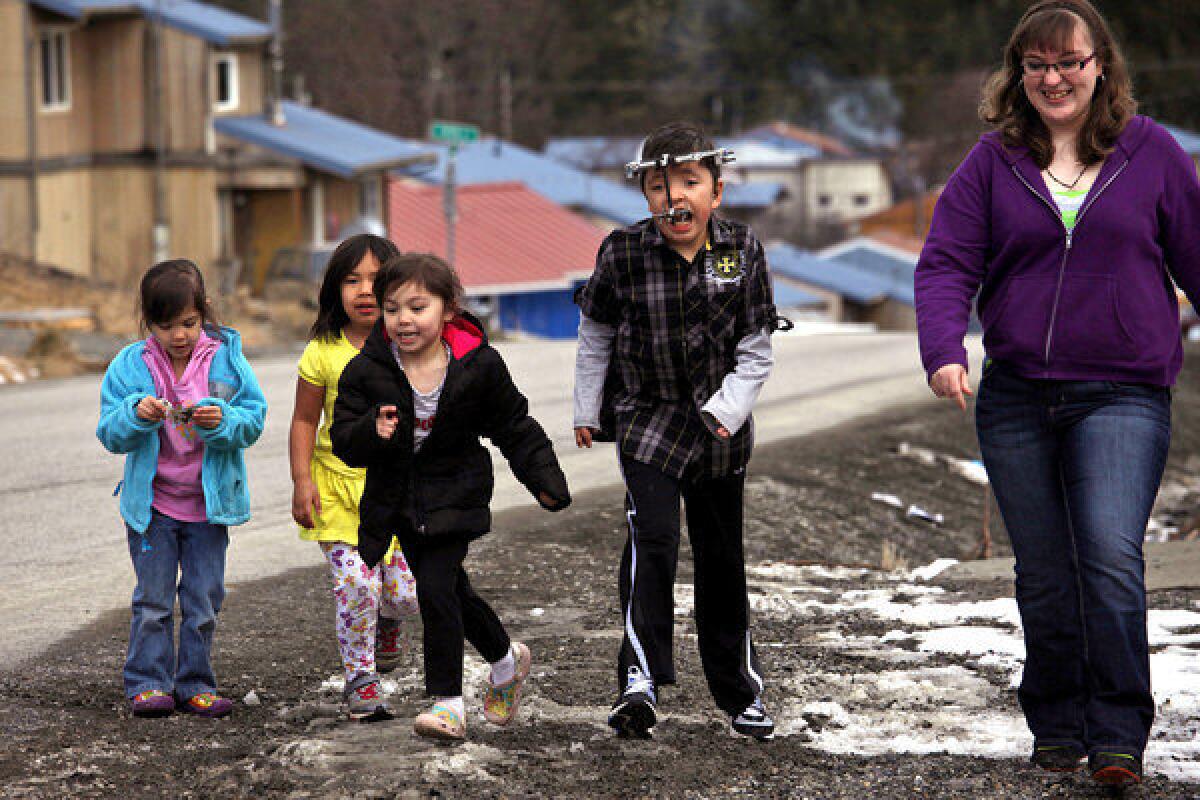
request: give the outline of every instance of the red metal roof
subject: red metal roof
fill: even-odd
[[[592,272],[598,248],[606,234],[579,215],[557,205],[518,182],[460,186],[457,191],[458,217],[456,228],[456,268],[467,292],[492,294],[568,287],[572,279],[584,278]],[[446,231],[441,188],[388,179],[388,233],[400,251],[429,252],[446,257]]]

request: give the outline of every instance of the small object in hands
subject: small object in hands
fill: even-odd
[[[944,516],[939,513],[932,513],[915,505],[910,505],[906,512],[906,517],[924,520],[935,525],[940,525],[944,523]]]
[[[177,424],[186,424],[191,422],[195,410],[194,406],[173,405],[169,400],[163,400],[167,408],[167,415],[171,422]]]

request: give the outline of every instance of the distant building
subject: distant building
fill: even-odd
[[[1173,126],[1169,125],[1164,125],[1180,145],[1185,152],[1192,158],[1200,172],[1200,134]]]
[[[573,300],[573,291],[592,274],[595,257],[605,233],[581,216],[560,206],[518,182],[465,185],[457,191],[458,216],[455,231],[455,264],[472,307],[502,330],[555,338],[575,337],[580,317]],[[442,189],[394,178],[388,182],[389,236],[401,250],[448,255]]]
[[[727,195],[724,203],[727,215],[750,223],[763,238],[781,238],[808,244],[843,238],[849,224],[892,205],[891,181],[879,157],[861,156],[831,138],[778,123],[758,128],[741,137],[718,137],[717,144],[735,150],[736,162],[723,167]],[[642,140],[628,137],[565,137],[547,140],[545,154],[561,162],[592,173],[615,178],[622,175],[623,164],[637,157]],[[757,188],[761,183],[770,186],[765,192]]]
[[[114,283],[132,284],[158,252],[191,259],[226,289],[236,276],[260,289],[278,253],[292,251],[303,261],[308,251],[337,239],[346,225],[362,217],[383,216],[383,174],[390,168],[422,159],[425,148],[296,103],[271,104],[267,48],[274,34],[268,24],[194,0],[0,0],[0,252]]]
[[[879,254],[868,247],[865,251],[857,244],[844,250],[833,250],[831,255],[809,252],[783,242],[773,242],[767,246],[767,257],[778,288],[781,284],[815,295],[823,300],[830,320],[841,322],[870,323],[883,330],[910,330],[915,326],[913,289],[911,270],[906,278],[903,262],[890,263],[891,253],[881,260],[873,258]]]
[[[915,246],[918,252],[928,233],[934,208],[941,191],[940,187],[920,196],[909,198],[895,204],[888,208],[859,220],[855,226],[857,233],[864,236],[883,239],[909,249]]]

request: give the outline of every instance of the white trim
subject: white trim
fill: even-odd
[[[495,294],[499,295],[506,294],[516,294],[532,292],[562,290],[571,288],[571,282],[564,280],[545,280],[522,283],[490,284],[473,284],[465,286],[464,289],[468,295]]]
[[[754,670],[753,666],[751,642],[751,637],[748,629],[745,635],[745,646],[746,668],[748,675],[758,684],[758,691],[760,696],[765,687],[763,680],[759,674]]]
[[[37,57],[40,80],[38,88],[39,110],[48,113],[57,113],[70,112],[72,105],[70,43],[70,31],[63,28],[47,28],[39,29],[38,38],[38,52]],[[52,86],[48,82],[52,76],[46,74],[43,50],[49,42],[58,42],[58,46],[52,55],[58,55],[53,60],[56,77],[61,78]],[[47,102],[46,97],[48,87],[53,95],[61,88],[61,96]]]
[[[631,490],[627,489],[627,495],[629,503],[629,509],[626,513],[627,522],[629,530],[631,559],[630,564],[629,604],[625,610],[625,632],[638,659],[643,675],[653,682],[653,677],[648,665],[644,650],[635,630],[632,619],[632,608],[635,598],[635,583],[637,568],[637,557],[636,534],[634,519],[637,513]],[[628,480],[625,474],[618,454],[618,465],[623,480],[628,488]]]
[[[897,247],[866,236],[859,236],[854,238],[826,248],[815,253],[817,257],[826,259],[835,257],[856,249],[864,248],[911,265],[915,265],[919,259],[918,255]]]
[[[311,234],[312,246],[316,249],[325,248],[328,244],[325,238],[325,219],[323,190],[324,186],[319,177],[311,182],[310,198],[311,218],[312,229]]]
[[[238,57],[236,53],[230,52],[214,52],[211,61],[213,94],[212,101],[212,108],[214,112],[227,112],[237,110],[240,102]],[[220,83],[220,67],[223,63],[228,65],[228,82],[229,96],[223,103],[219,97]]]

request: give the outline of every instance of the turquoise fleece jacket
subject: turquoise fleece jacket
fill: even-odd
[[[194,428],[205,444],[202,466],[202,479],[208,519],[212,524],[237,525],[250,519],[250,502],[246,470],[242,450],[255,442],[262,432],[266,411],[266,400],[242,350],[240,334],[229,328],[207,331],[222,342],[210,365],[209,386],[214,395],[198,401],[196,405],[218,405],[222,411],[222,421],[215,429]],[[101,386],[101,411],[96,433],[103,446],[114,454],[126,454],[123,482],[119,488],[121,516],[133,530],[144,534],[150,522],[153,497],[152,482],[157,469],[160,443],[159,435],[160,422],[148,423],[137,416],[135,408],[143,397],[156,395],[153,379],[143,357],[145,340],[125,346],[109,365]]]

